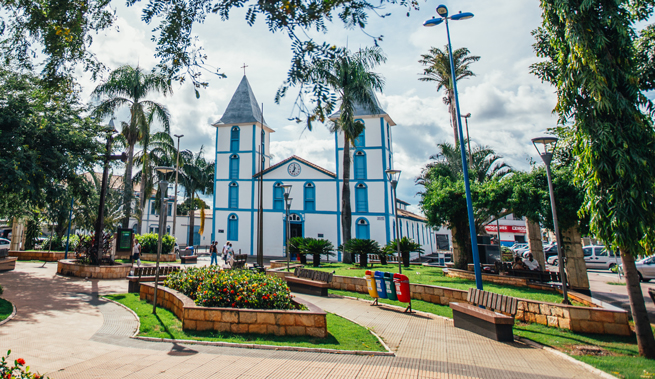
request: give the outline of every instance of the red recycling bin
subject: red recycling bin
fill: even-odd
[[[410,291],[409,280],[407,276],[402,274],[395,273],[393,276],[394,283],[396,288],[396,294],[399,302],[411,303],[411,296]]]

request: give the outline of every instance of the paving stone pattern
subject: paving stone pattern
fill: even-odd
[[[6,290],[4,296],[18,307],[17,318],[0,327],[0,351],[12,350],[12,358],[23,357],[32,368],[53,378],[300,378],[421,378],[524,378],[537,379],[560,378],[593,378],[593,374],[582,367],[545,351],[516,343],[499,343],[453,327],[452,321],[443,318],[404,314],[399,311],[369,306],[366,302],[353,300],[302,296],[327,311],[342,315],[376,331],[396,353],[397,357],[367,356],[234,348],[149,342],[128,338],[137,325],[132,313],[117,305],[100,299],[96,295],[127,292],[127,281],[66,278],[55,275],[56,263],[40,268],[41,264],[19,262],[16,271],[0,274],[0,281]]]

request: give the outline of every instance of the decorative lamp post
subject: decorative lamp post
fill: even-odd
[[[468,114],[461,116],[465,119],[466,131],[467,140],[468,148],[469,162],[472,162],[472,156],[470,144],[469,130],[468,125],[468,118],[471,117],[471,113],[466,113]]]
[[[394,170],[390,169],[385,171],[390,182],[392,186],[393,195],[394,203],[393,205],[394,209],[395,225],[396,243],[396,248],[398,259],[398,263],[399,273],[402,274],[402,267],[401,260],[402,262],[400,247],[399,222],[397,212],[397,195],[396,190],[399,179],[401,174],[401,170]]]
[[[67,238],[66,243],[65,254],[64,259],[67,259],[67,257],[69,249],[70,233],[72,221],[72,215],[74,203],[74,197],[71,197],[71,204],[69,214],[69,224],[67,230]]]
[[[289,272],[290,260],[290,255],[288,250],[289,240],[289,214],[292,198],[289,197],[292,186],[288,184],[284,184],[279,187],[282,187],[284,191],[284,197],[286,213],[285,236],[285,253],[287,257],[287,272]]]
[[[173,210],[173,221],[172,234],[174,238],[176,234],[176,224],[177,202],[177,197],[179,166],[179,153],[180,139],[185,135],[178,135],[176,134],[174,135],[177,139],[177,148],[176,165],[175,172],[176,170],[175,179],[174,197]]]
[[[432,27],[440,24],[445,21],[447,35],[449,55],[454,98],[455,100],[459,140],[465,187],[467,206],[469,226],[476,282],[477,289],[483,289],[481,274],[480,260],[478,251],[477,238],[474,219],[467,163],[463,139],[463,133],[457,88],[455,70],[448,23],[451,20],[456,21],[469,19],[475,16],[469,12],[455,14],[449,17],[446,5],[439,5],[436,10],[440,18],[433,18],[424,22],[423,25],[427,27]]]
[[[161,201],[159,219],[159,225],[157,251],[156,265],[154,289],[153,308],[153,314],[156,314],[157,294],[159,275],[159,270],[160,258],[162,247],[162,240],[164,229],[166,226],[167,197],[168,181],[164,178],[159,180],[159,184],[161,196]],[[157,166],[154,170],[163,175],[168,174],[176,170],[171,167]]]
[[[560,277],[562,282],[563,304],[570,304],[567,293],[567,285],[566,274],[564,268],[563,251],[563,247],[561,243],[561,237],[559,231],[555,200],[550,167],[554,150],[555,150],[557,144],[558,138],[554,137],[538,137],[531,140],[542,159],[545,164],[549,189],[553,219],[555,236],[557,245],[558,262]],[[542,145],[541,151],[539,145]]]

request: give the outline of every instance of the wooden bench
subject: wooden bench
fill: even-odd
[[[301,293],[319,296],[328,296],[328,290],[331,286],[330,284],[334,275],[331,273],[320,271],[301,268],[296,268],[294,272],[294,276],[286,276],[285,279],[291,291]]]
[[[188,252],[189,250],[184,249],[186,250],[181,251],[180,254],[180,260],[182,264],[188,264],[197,263],[197,259],[198,257],[194,249],[192,254],[190,255],[182,255],[183,252]]]
[[[453,311],[454,326],[499,341],[513,341],[513,335],[514,315],[516,314],[518,305],[518,299],[481,290],[470,288],[467,297],[469,304],[453,302],[449,304]],[[486,309],[479,308],[478,305],[484,306]]]
[[[154,282],[156,273],[156,266],[145,266],[143,267],[135,267],[132,274],[127,276],[128,282],[128,293],[136,293],[140,292],[140,282]],[[165,280],[169,274],[180,270],[180,266],[159,266],[159,280]]]
[[[545,283],[550,282],[561,282],[559,272],[547,271],[521,270],[512,269],[512,263],[506,262],[496,262],[495,267],[498,272],[502,272],[509,276],[513,276],[518,277],[525,278],[529,280],[543,282]]]
[[[246,254],[235,254],[233,260],[232,269],[241,269],[245,267],[247,260],[248,255]]]

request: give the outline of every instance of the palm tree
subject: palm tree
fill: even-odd
[[[204,159],[203,154],[203,146],[197,154],[190,157],[186,157],[181,165],[182,169],[179,176],[180,181],[186,191],[187,195],[190,199],[191,208],[189,214],[190,219],[189,226],[188,245],[193,246],[193,240],[195,217],[195,209],[198,203],[195,198],[196,193],[209,195],[213,193],[214,185],[214,162],[209,162]],[[204,227],[204,204],[199,207],[201,211],[201,227]]]
[[[310,70],[316,82],[321,81],[335,92],[340,103],[338,118],[330,126],[331,131],[336,133],[343,132],[344,142],[343,165],[342,208],[341,222],[344,245],[351,239],[351,223],[352,225],[350,186],[349,182],[351,161],[350,154],[350,146],[363,131],[366,126],[360,121],[355,120],[355,112],[357,105],[373,112],[377,111],[377,103],[373,90],[382,90],[384,82],[380,75],[371,71],[375,67],[387,60],[380,49],[376,47],[363,49],[353,53],[346,49],[334,59],[320,61]],[[344,262],[350,263],[352,259],[350,254],[344,254]]]
[[[166,107],[156,102],[144,98],[153,92],[160,92],[165,96],[172,92],[171,83],[165,75],[153,72],[148,73],[139,67],[134,68],[126,64],[111,72],[107,81],[97,87],[92,94],[95,98],[106,98],[94,109],[94,116],[102,118],[113,115],[116,110],[124,106],[130,107],[130,123],[122,123],[121,133],[125,140],[127,147],[128,160],[126,164],[124,184],[124,216],[122,222],[123,227],[127,229],[132,210],[132,171],[134,152],[134,146],[146,136],[150,134],[150,122],[148,122],[148,114],[154,115],[163,125],[166,132],[169,132],[170,122],[170,116]]]
[[[395,254],[399,250],[401,254],[404,267],[410,267],[410,252],[418,252],[420,259],[420,254],[424,252],[421,244],[417,243],[410,239],[406,235],[399,240],[393,240],[389,242],[389,244],[384,247],[384,251],[388,254]]]
[[[458,140],[457,123],[453,87],[451,80],[451,72],[450,61],[447,45],[443,51],[435,47],[431,47],[428,54],[421,55],[420,63],[426,66],[421,74],[420,81],[432,81],[437,83],[437,93],[444,87],[447,92],[443,98],[444,104],[448,105],[454,134],[455,145],[458,145]],[[453,60],[457,81],[475,75],[469,68],[470,64],[479,60],[480,56],[469,56],[470,51],[466,48],[459,48],[453,52]]]

